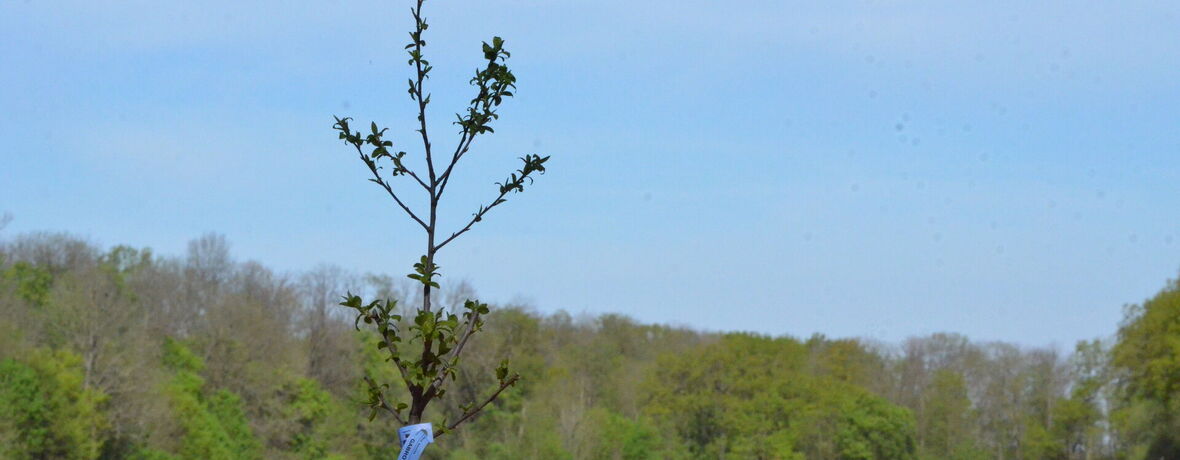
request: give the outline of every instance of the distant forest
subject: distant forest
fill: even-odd
[[[1178,459],[1180,450],[1180,284],[1170,282],[1150,300],[1129,307],[1114,339],[1086,341],[1067,351],[974,340],[955,334],[934,334],[887,345],[853,338],[775,337],[746,333],[707,333],[684,328],[641,324],[621,315],[541,314],[523,306],[494,305],[486,329],[463,357],[466,370],[427,420],[440,424],[439,413],[459,413],[454,401],[468,401],[495,387],[494,370],[505,355],[524,379],[461,431],[440,437],[424,459]],[[396,424],[379,414],[371,421],[363,375],[381,382],[397,382],[371,331],[357,331],[347,310],[337,305],[346,292],[403,300],[402,305],[414,305],[412,282],[402,275],[362,274],[327,265],[302,273],[278,273],[255,261],[235,261],[223,236],[210,234],[190,242],[184,257],[159,256],[146,249],[118,246],[106,249],[69,234],[37,233],[0,238],[0,459],[390,459],[397,453]],[[475,293],[464,283],[443,284],[443,304],[454,310]]]

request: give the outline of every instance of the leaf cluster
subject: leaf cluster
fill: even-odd
[[[446,384],[457,376],[462,350],[472,335],[484,328],[484,317],[490,310],[487,304],[472,300],[465,301],[461,316],[450,312],[417,310],[411,323],[406,326],[403,336],[403,317],[397,313],[397,300],[379,299],[366,302],[359,296],[349,292],[339,304],[355,311],[354,327],[359,330],[362,322],[374,326],[381,337],[376,348],[388,350],[389,356],[386,360],[396,365],[411,396],[437,398],[446,395]],[[414,402],[390,401],[386,396],[389,387],[388,383],[378,384],[366,376],[368,384],[368,404],[370,408],[370,421],[381,410],[386,410],[405,424],[405,411]],[[504,359],[496,369],[496,377],[501,386],[497,393],[515,384],[520,375],[510,372],[508,361]],[[437,274],[437,266],[423,262],[416,264],[417,272],[407,276],[425,284],[436,283],[430,279]],[[460,405],[464,412],[457,424],[473,415],[494,397],[480,404],[473,401]],[[424,344],[433,343],[435,347],[427,347],[420,355],[412,354],[408,358],[401,352],[411,343]]]

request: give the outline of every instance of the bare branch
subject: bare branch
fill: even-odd
[[[436,439],[447,432],[453,430],[479,413],[487,405],[496,399],[504,390],[513,385],[519,380],[520,374],[514,374],[513,376],[501,383],[499,388],[482,403],[466,412],[458,419],[449,426],[444,429],[435,430],[434,436]]]
[[[509,190],[502,190],[495,200],[493,200],[487,207],[482,207],[462,229],[454,233],[441,243],[433,248],[437,251],[459,236],[470,230],[475,223],[481,221],[484,215],[493,208],[505,202],[504,198]]]
[[[460,140],[449,164],[447,168],[439,178],[440,185],[438,193],[441,196],[447,185],[454,167],[458,162],[468,151],[477,133],[472,131],[469,127],[465,125],[461,134]],[[483,100],[483,110],[489,110],[491,102],[487,98],[489,89],[487,85],[480,84],[480,90],[475,100]],[[488,68],[490,69],[496,58],[489,60]]]
[[[440,183],[438,194],[441,196],[447,185],[451,176],[453,169],[458,162],[468,151],[476,135],[475,133],[470,133],[468,128],[464,128],[459,144],[448,166],[440,177],[439,181]]]
[[[425,182],[420,179],[418,175],[411,170],[403,166],[402,171],[411,176],[425,191],[429,192],[430,190],[429,186]]]
[[[372,182],[376,183],[386,190],[387,192],[406,213],[424,229],[428,229],[426,223],[415,214],[397,195],[388,184],[381,176],[375,162],[367,157],[363,152],[359,145],[354,145],[362,161],[368,166],[373,176]]]

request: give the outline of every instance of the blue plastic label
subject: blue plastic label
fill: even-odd
[[[397,431],[401,442],[401,452],[396,459],[400,460],[418,460],[427,445],[433,442],[433,428],[430,422],[402,427]]]

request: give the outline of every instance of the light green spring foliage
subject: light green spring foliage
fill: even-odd
[[[1180,279],[1169,283],[1163,290],[1140,306],[1131,307],[1119,332],[1119,343],[1113,348],[1113,365],[1126,379],[1126,402],[1115,415],[1115,424],[1127,440],[1126,449],[1135,453],[1127,458],[1180,458]]]
[[[95,459],[99,456],[108,423],[99,409],[105,398],[97,392],[83,388],[81,359],[70,351],[37,349],[22,359],[6,359],[0,362],[0,441],[0,459]]]
[[[588,443],[591,447],[588,458],[599,460],[619,459],[624,460],[637,460],[660,457],[664,450],[664,441],[654,427],[641,418],[634,420],[602,408],[595,408],[590,411],[587,418],[588,430],[594,438]]]
[[[27,262],[19,261],[7,267],[0,275],[6,282],[15,295],[34,306],[42,307],[48,303],[52,281],[52,275],[47,268],[35,266]]]
[[[885,458],[906,459],[915,456],[913,418],[907,411],[865,391],[831,376],[810,374],[806,371],[810,353],[805,345],[792,339],[773,339],[741,334],[723,336],[720,341],[684,355],[669,357],[660,363],[647,386],[654,400],[647,411],[686,440],[690,451],[696,456],[787,459],[822,458],[871,459]]]
[[[926,416],[921,419],[918,427],[919,437],[923,442],[921,446],[922,458],[930,460],[942,459],[961,460],[990,458],[978,446],[970,430],[974,416],[965,379],[961,374],[948,370],[935,371],[930,387],[925,391],[922,405]]]
[[[286,448],[294,458],[311,460],[316,459],[325,459],[346,458],[343,454],[333,451],[338,447],[348,450],[347,445],[341,446],[332,440],[350,439],[349,424],[354,423],[355,414],[325,391],[317,381],[306,378],[299,378],[284,386],[286,404],[282,406],[282,417],[293,422],[295,428],[286,442]]]
[[[435,420],[461,411],[461,404],[500,386],[495,371],[505,357],[527,378],[503,394],[463,430],[446,435],[426,452],[429,459],[820,459],[1152,459],[1171,456],[1176,431],[1176,287],[1172,283],[1161,294],[1131,310],[1117,344],[1082,342],[1067,361],[1046,350],[977,343],[950,334],[918,338],[901,348],[871,347],[860,341],[815,336],[805,341],[745,334],[714,334],[638,323],[618,314],[576,319],[565,313],[544,316],[506,306],[490,314],[486,334],[477,335],[450,392],[425,414]],[[224,257],[199,253],[183,260],[151,258],[125,248],[103,252],[64,237],[0,245],[0,332],[0,376],[0,459],[80,458],[163,460],[200,459],[387,459],[397,451],[396,424],[382,418],[368,423],[368,387],[347,375],[369,375],[384,381],[399,378],[375,331],[354,331],[351,322],[324,313],[315,299],[336,303],[330,289],[315,297],[312,285],[296,285],[256,264],[236,264]],[[88,300],[114,299],[85,322],[66,323],[70,312],[87,313]],[[395,385],[386,394],[404,399]]]
[[[179,451],[175,453],[176,458],[186,460],[209,459],[244,460],[261,458],[260,446],[254,438],[240,405],[240,398],[225,390],[210,390],[205,387],[205,380],[198,375],[204,367],[204,363],[181,343],[167,338],[164,344],[164,362],[166,367],[174,372],[173,380],[167,384],[166,392],[170,399],[172,412],[183,432]]]

